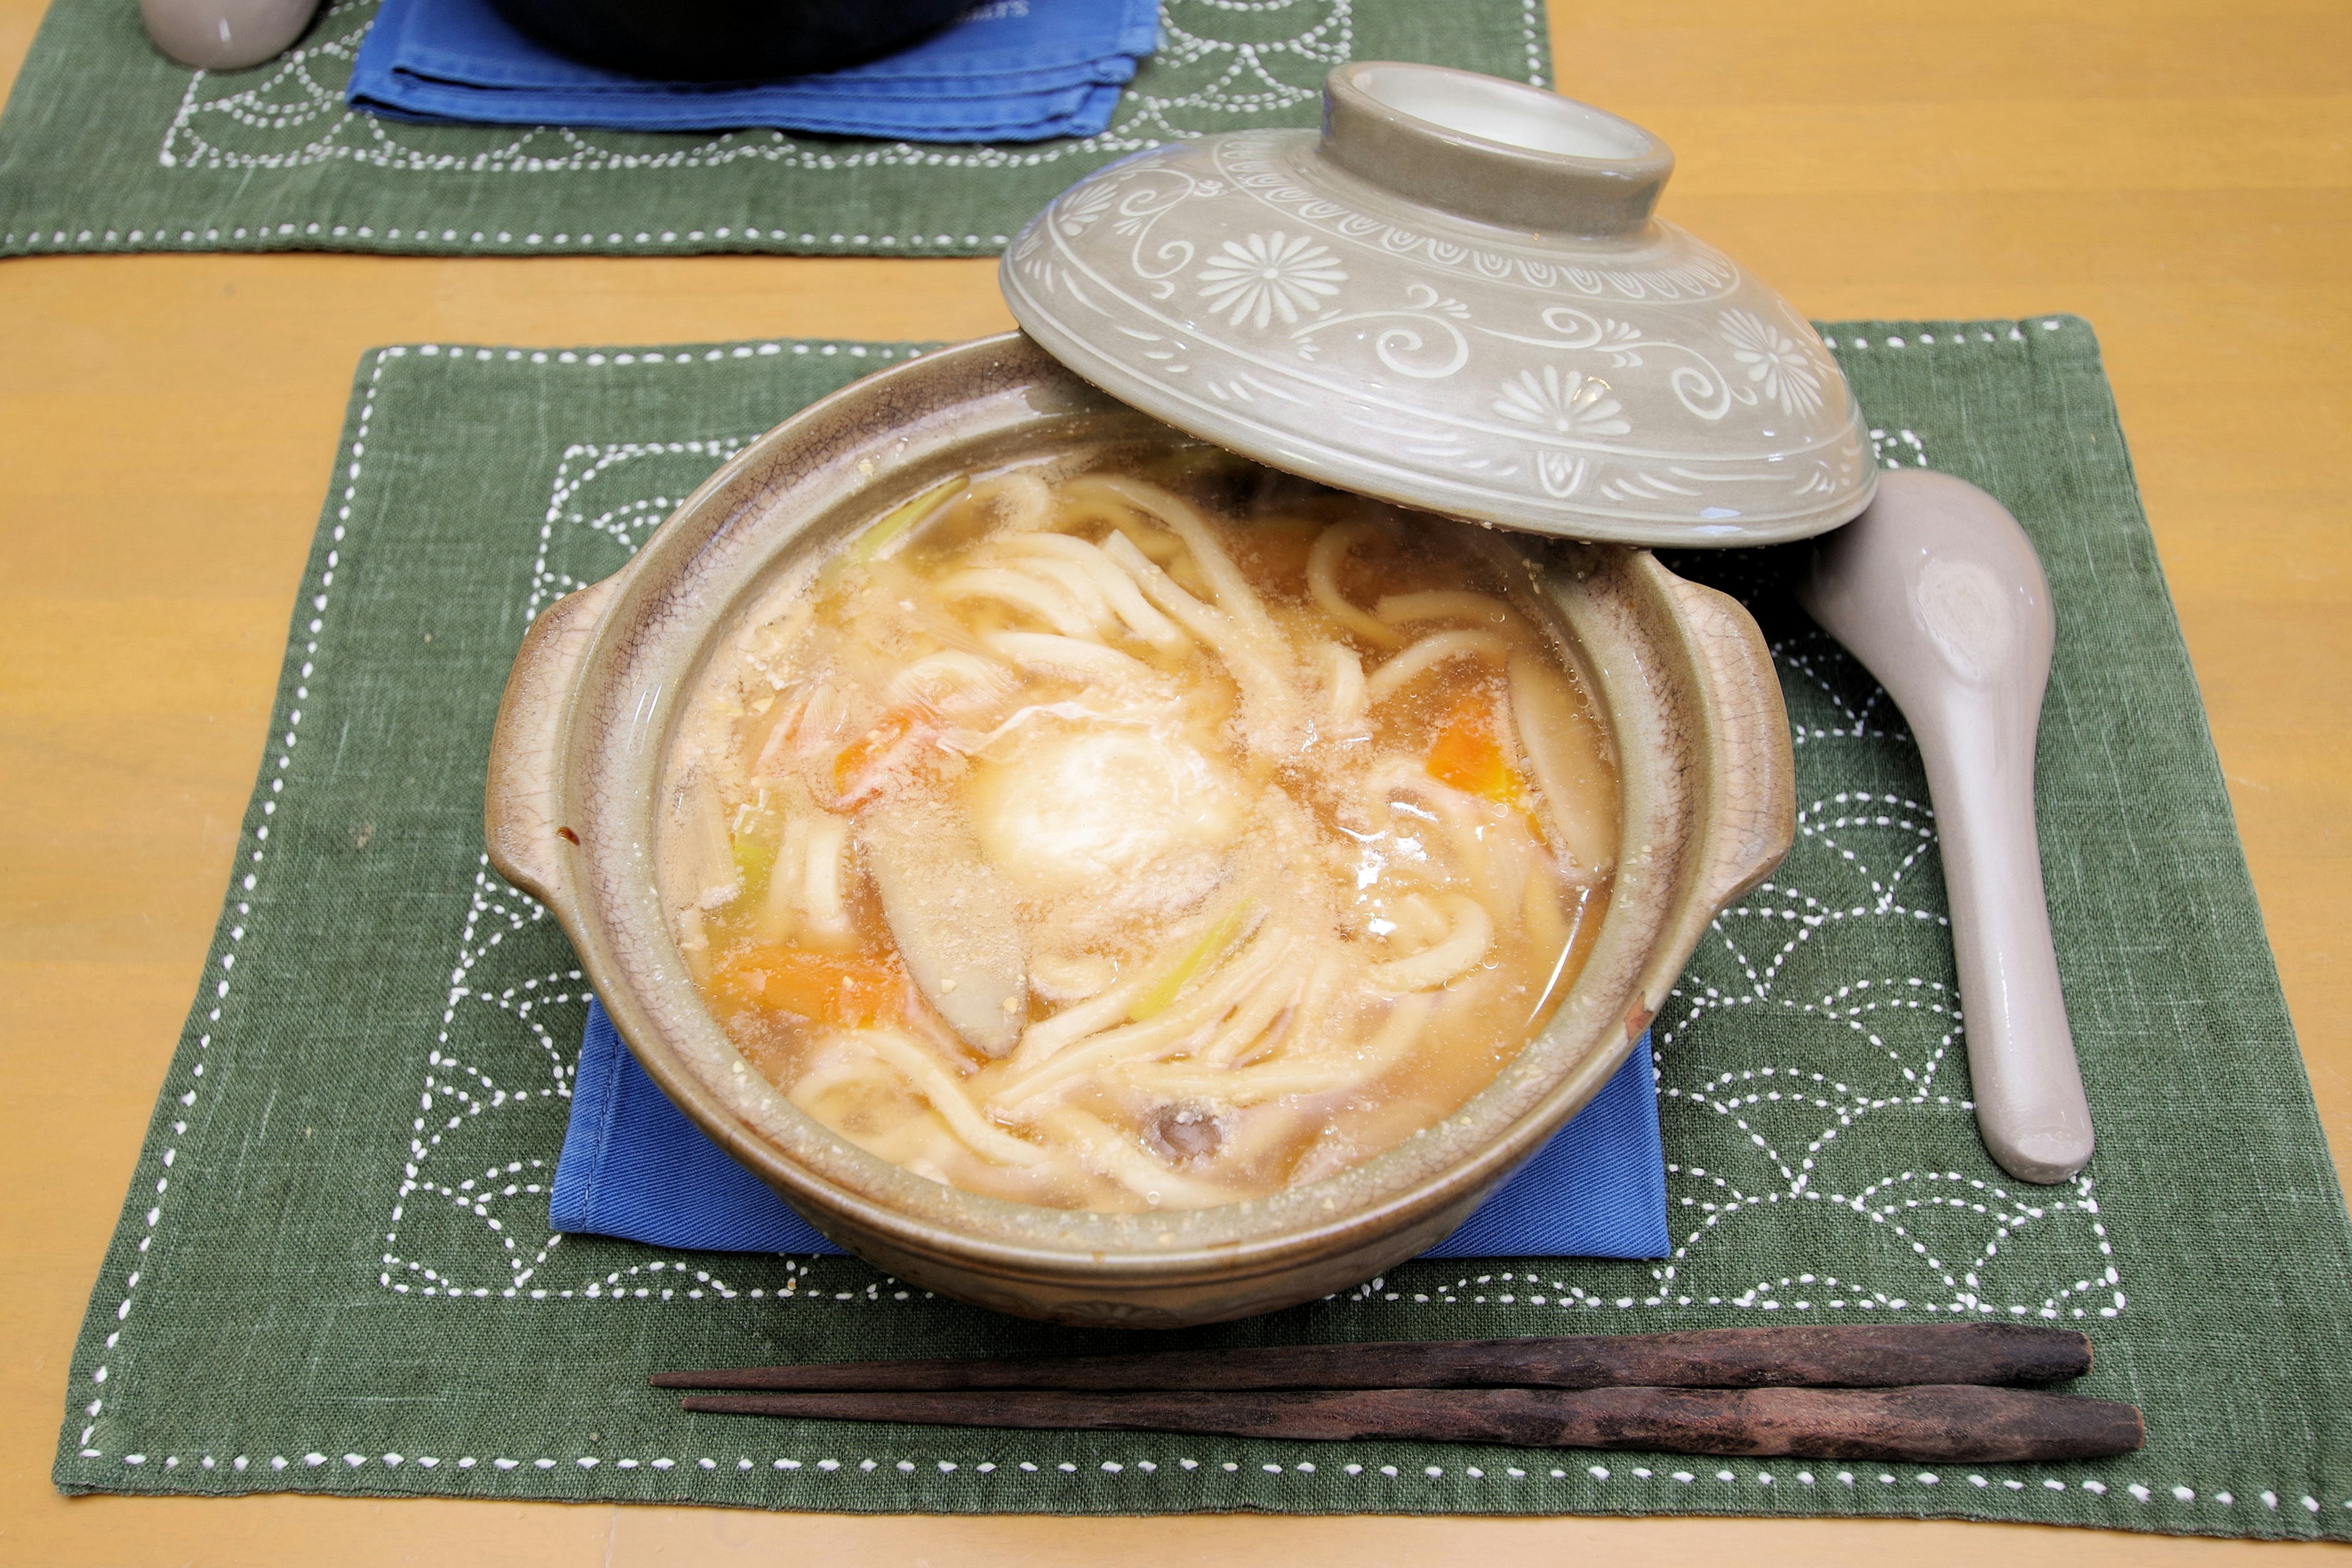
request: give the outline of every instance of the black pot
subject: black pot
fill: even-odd
[[[766,79],[835,69],[886,55],[943,26],[970,5],[969,0],[491,0],[506,21],[549,47],[588,64],[650,79],[715,81]]]

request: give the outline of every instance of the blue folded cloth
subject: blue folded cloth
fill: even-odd
[[[691,1123],[643,1072],[599,1005],[592,1003],[573,1087],[571,1117],[552,1186],[550,1222],[560,1232],[598,1234],[677,1248],[824,1254],[840,1252]],[[1654,1259],[1669,1252],[1664,1166],[1649,1042],[1646,1035],[1622,1068],[1574,1120],[1428,1257],[1584,1257]]]
[[[761,83],[722,84],[665,82],[630,77],[570,60],[531,41],[503,21],[485,0],[384,0],[355,58],[347,96],[353,107],[394,119],[586,126],[644,131],[695,131],[761,126],[844,135],[941,142],[1022,141],[1097,134],[1107,126],[1121,89],[1157,43],[1157,0],[988,0],[946,28],[890,57],[841,71]]]

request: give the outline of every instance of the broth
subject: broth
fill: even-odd
[[[1326,489],[1201,446],[1092,450],[950,481],[872,524],[819,568],[782,583],[738,620],[688,699],[661,822],[661,889],[700,995],[747,1062],[814,1118],[874,1154],[936,1182],[1016,1201],[1092,1211],[1203,1206],[1255,1197],[1339,1172],[1433,1125],[1486,1086],[1546,1020],[1591,944],[1616,858],[1617,787],[1607,742],[1517,552],[1482,530]]]

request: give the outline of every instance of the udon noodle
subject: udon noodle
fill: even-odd
[[[1543,1024],[1589,946],[1616,856],[1617,789],[1606,742],[1517,552],[1481,530],[1326,490],[1197,447],[1093,451],[946,482],[871,525],[820,567],[782,582],[741,617],[691,694],[667,788],[661,875],[679,942],[709,1008],[746,1060],[809,1115],[874,1154],[936,1182],[1017,1201],[1092,1210],[1195,1207],[1246,1199],[1339,1172],[1431,1126],[1483,1088]]]

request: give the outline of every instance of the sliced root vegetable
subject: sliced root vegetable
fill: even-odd
[[[1601,877],[1612,871],[1618,852],[1619,797],[1614,772],[1603,760],[1611,754],[1607,737],[1587,704],[1567,680],[1538,658],[1524,653],[1513,656],[1508,666],[1513,721],[1542,799],[1548,833],[1559,846],[1570,874],[1581,879]]]
[[[861,821],[857,836],[893,941],[920,994],[965,1043],[992,1058],[1011,1053],[1029,1019],[1025,943],[1017,918],[1017,896],[1002,873],[984,859],[961,816],[919,801],[897,801],[878,805]]]
[[[785,694],[752,770],[755,778],[782,776],[800,759],[818,753],[839,732],[847,706],[838,688],[823,679],[807,688]]]
[[[805,882],[805,862],[811,811],[787,809],[761,908],[758,932],[763,941],[780,942],[795,932],[803,921],[799,900]]]
[[[1564,959],[1566,945],[1573,934],[1563,897],[1564,890],[1554,871],[1544,871],[1528,878],[1521,900],[1521,935],[1538,952],[1561,952]]]

